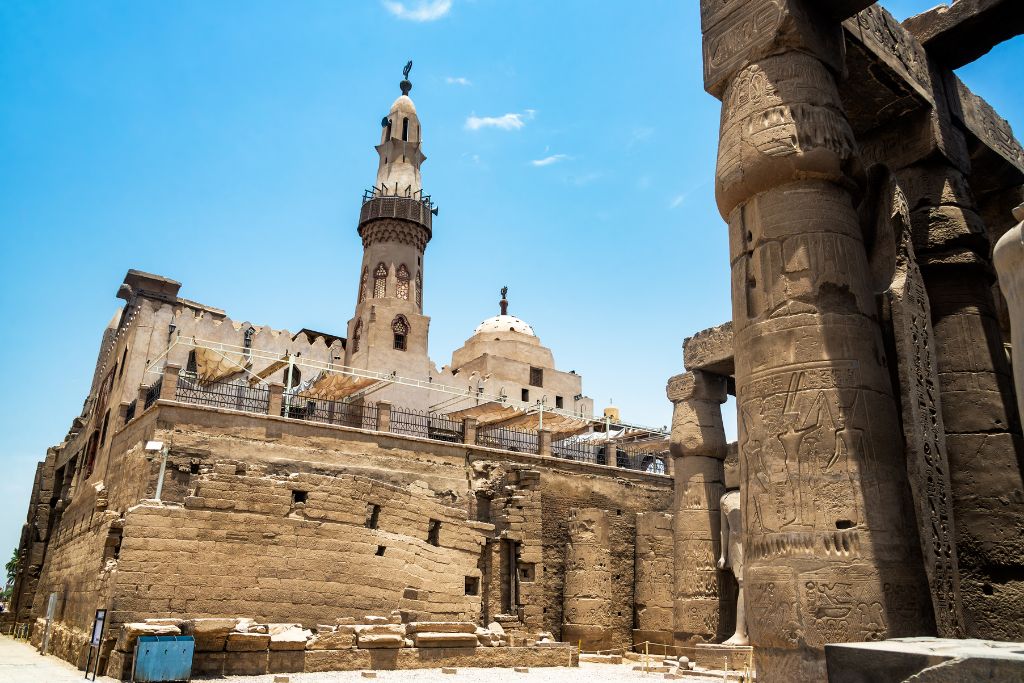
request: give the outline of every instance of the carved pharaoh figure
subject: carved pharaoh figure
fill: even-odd
[[[736,632],[724,643],[732,645],[748,645],[744,599],[742,524],[740,501],[741,495],[739,489],[725,492],[720,501],[721,521],[721,555],[718,562],[718,569],[727,569],[732,572],[738,582],[738,592],[736,612]]]

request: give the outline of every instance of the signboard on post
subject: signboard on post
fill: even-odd
[[[99,652],[107,611],[106,609],[96,609],[90,642],[90,647],[85,670],[85,678],[88,679],[91,667],[94,667],[92,680],[95,681],[99,665],[100,651]]]

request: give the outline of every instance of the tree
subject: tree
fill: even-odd
[[[17,547],[13,552],[10,560],[6,563],[5,567],[7,576],[5,585],[2,591],[0,591],[0,598],[5,601],[9,599],[13,589],[13,585],[18,571],[19,559]]]

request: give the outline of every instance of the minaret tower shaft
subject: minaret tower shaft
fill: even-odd
[[[421,127],[414,103],[408,95],[412,87],[408,77],[411,64],[406,65],[399,95],[382,121],[381,143],[376,146],[379,162],[375,186],[364,193],[358,227],[364,250],[354,317],[349,322],[345,365],[426,380],[431,368],[428,353],[428,318],[422,314],[423,290],[423,254],[432,234],[432,218],[436,212],[429,196],[422,192],[420,168],[425,158],[421,150]]]

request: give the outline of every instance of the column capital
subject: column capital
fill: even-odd
[[[669,379],[666,388],[667,398],[674,403],[689,400],[695,400],[719,403],[725,403],[727,396],[727,379],[726,377],[698,370],[678,374]]]

